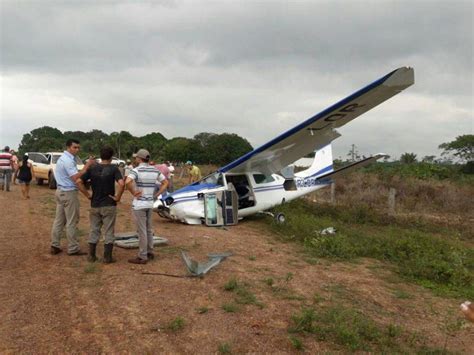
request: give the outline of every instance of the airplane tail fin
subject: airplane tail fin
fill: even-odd
[[[333,166],[332,147],[330,143],[320,149],[316,150],[314,159],[311,166],[307,169],[296,174],[304,177],[316,177],[333,171]]]

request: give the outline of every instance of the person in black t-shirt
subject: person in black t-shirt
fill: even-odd
[[[102,225],[104,228],[105,239],[103,263],[111,263],[115,261],[112,257],[114,238],[114,231],[116,216],[116,205],[120,200],[125,187],[122,175],[116,165],[111,164],[111,160],[114,152],[111,147],[106,146],[101,149],[100,153],[101,163],[91,166],[86,172],[78,181],[79,190],[91,201],[90,218],[90,225],[89,250],[88,261],[93,262],[97,261],[96,252],[96,247],[100,237]],[[92,194],[86,189],[84,183],[90,179]],[[118,182],[118,191],[115,195],[115,182]]]

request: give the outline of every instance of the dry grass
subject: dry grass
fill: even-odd
[[[360,172],[354,172],[337,180],[335,197],[337,205],[354,206],[364,206],[382,212],[388,212],[388,197],[390,188],[396,188],[396,212],[400,215],[422,217],[436,223],[453,225],[454,224],[463,225],[464,229],[468,229],[472,231],[474,223],[474,206],[472,202],[472,196],[474,196],[474,184],[459,184],[451,181],[425,180],[395,176],[389,179],[384,179],[377,174]],[[309,195],[308,200],[330,202],[330,188],[325,188]]]

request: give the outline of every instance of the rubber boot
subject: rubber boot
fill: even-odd
[[[96,252],[96,244],[92,243],[89,243],[89,250],[88,259],[86,259],[90,262],[93,262],[97,261]]]
[[[112,242],[111,244],[105,244],[104,247],[104,258],[103,262],[106,264],[113,263],[116,261],[112,256],[113,246]]]

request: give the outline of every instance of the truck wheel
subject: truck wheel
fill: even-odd
[[[44,179],[41,178],[37,178],[36,181],[37,181],[37,185],[43,185]]]
[[[51,173],[47,176],[49,177],[48,181],[48,185],[50,189],[56,189],[57,186],[56,181],[54,177],[54,175],[55,174]]]

